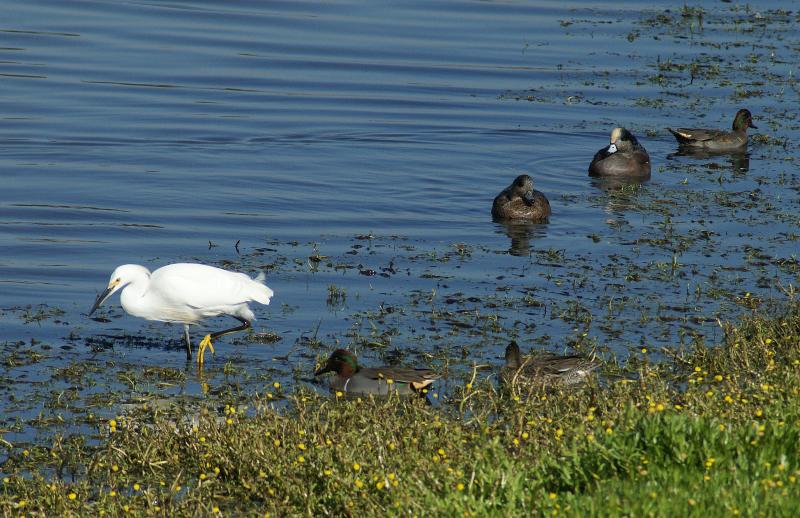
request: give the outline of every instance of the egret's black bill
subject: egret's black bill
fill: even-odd
[[[105,301],[111,294],[114,288],[108,287],[98,296],[95,302],[89,312],[87,316],[91,316]]]

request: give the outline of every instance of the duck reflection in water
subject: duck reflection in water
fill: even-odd
[[[509,254],[516,256],[530,256],[532,247],[531,241],[545,236],[546,223],[534,223],[523,221],[501,221],[496,220],[495,222],[501,231],[507,235],[511,242],[508,250]]]
[[[749,153],[746,151],[732,151],[728,152],[722,151],[712,151],[705,149],[688,148],[681,146],[678,151],[667,155],[667,159],[671,160],[677,157],[687,156],[698,159],[715,159],[724,158],[728,163],[726,167],[721,164],[711,163],[708,167],[729,169],[733,173],[745,173],[749,171]]]

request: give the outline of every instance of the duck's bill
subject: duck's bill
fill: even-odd
[[[749,127],[756,129],[760,129],[753,123],[752,119],[749,124]]]
[[[522,196],[523,199],[526,204],[529,205],[533,204],[534,200],[533,192],[531,191],[526,191]]]
[[[608,147],[606,151],[610,154],[615,153],[617,150],[617,148],[615,144],[613,143],[611,143]]]
[[[88,314],[90,316],[109,298],[113,291],[113,287],[108,287],[99,295],[93,305]]]
[[[314,372],[314,376],[317,376],[325,373],[330,372],[333,370],[328,364],[325,364]]]

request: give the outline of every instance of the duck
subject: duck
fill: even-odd
[[[515,379],[520,379],[532,382],[539,382],[548,385],[572,385],[584,382],[593,370],[600,366],[596,359],[580,355],[568,355],[544,354],[530,357],[523,359],[518,345],[515,341],[511,341],[505,351],[505,365],[501,371],[501,380],[508,385]]]
[[[514,181],[494,198],[492,209],[493,218],[506,221],[510,220],[538,222],[545,222],[551,214],[551,208],[549,202],[544,194],[534,189],[532,178],[525,173],[516,177]]]
[[[646,150],[629,130],[622,127],[613,128],[610,138],[610,145],[597,151],[592,160],[589,167],[589,176],[602,177],[620,177],[640,179],[649,179],[651,174],[650,158]]]
[[[747,127],[758,129],[753,123],[752,116],[749,110],[741,109],[736,112],[731,131],[713,129],[691,128],[679,128],[675,130],[667,128],[675,137],[680,146],[695,149],[701,149],[720,152],[741,151],[746,149],[748,141]]]
[[[336,375],[330,380],[329,385],[332,391],[340,392],[350,395],[367,395],[386,396],[392,394],[404,395],[419,394],[426,394],[428,387],[442,375],[428,369],[408,368],[391,366],[369,367],[360,367],[354,354],[344,349],[336,349],[331,355],[325,364],[313,373],[317,376],[333,371]]]

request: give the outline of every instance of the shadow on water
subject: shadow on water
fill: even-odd
[[[677,157],[690,157],[698,159],[708,159],[727,158],[727,165],[717,164],[715,168],[722,168],[729,169],[734,173],[741,173],[748,172],[750,168],[750,155],[747,151],[731,152],[718,152],[700,149],[694,149],[681,146],[677,152],[667,155],[667,160],[673,160]]]
[[[527,256],[531,255],[531,241],[545,237],[546,233],[547,222],[536,223],[521,221],[510,221],[494,220],[498,230],[506,234],[511,241],[508,253],[514,256]]]

